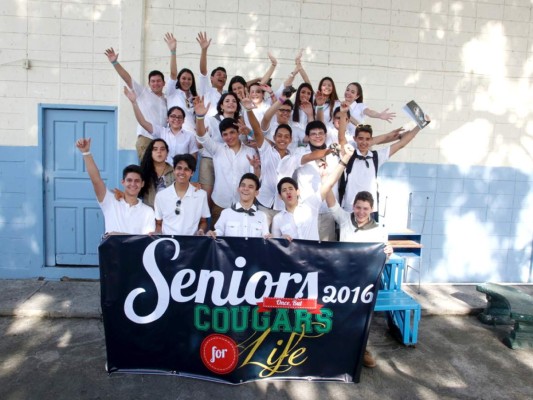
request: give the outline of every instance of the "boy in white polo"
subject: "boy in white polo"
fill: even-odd
[[[271,236],[269,233],[267,217],[265,213],[257,209],[255,204],[255,199],[258,194],[260,186],[259,180],[255,174],[247,173],[241,177],[238,188],[239,196],[239,201],[228,208],[223,210],[218,221],[215,225],[215,229],[206,233],[213,238],[220,236],[253,237],[262,237],[267,238]]]
[[[104,215],[106,234],[147,234],[153,231],[155,227],[154,213],[151,207],[144,204],[138,199],[138,195],[144,184],[140,167],[136,165],[130,165],[123,169],[123,175],[122,184],[124,188],[124,197],[119,200],[115,199],[114,195],[106,187],[90,151],[91,138],[82,138],[77,140],[76,145],[81,152],[98,201]]]
[[[173,161],[175,181],[174,184],[157,193],[154,205],[155,209],[156,227],[156,233],[161,233],[167,235],[203,235],[207,228],[207,224],[206,220],[210,217],[210,213],[207,201],[207,194],[204,190],[198,189],[190,184],[190,180],[196,169],[196,159],[190,154],[181,154],[174,156]]]

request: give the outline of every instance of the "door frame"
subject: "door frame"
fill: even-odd
[[[41,254],[42,258],[41,270],[38,275],[48,279],[60,279],[66,277],[74,279],[99,279],[99,268],[87,266],[63,266],[47,265],[46,254],[46,232],[45,209],[45,157],[44,134],[44,116],[47,110],[71,110],[94,111],[110,111],[114,113],[115,127],[115,131],[113,136],[115,139],[115,146],[117,154],[114,161],[116,170],[119,158],[118,153],[118,107],[114,106],[92,105],[50,104],[38,103],[38,154],[40,155],[41,171],[41,196],[40,221],[42,221],[41,240],[42,250]],[[116,185],[117,182],[111,182]]]

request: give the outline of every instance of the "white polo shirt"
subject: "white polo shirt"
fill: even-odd
[[[148,87],[142,86],[134,80],[132,80],[133,88],[132,88],[137,97],[137,103],[145,119],[153,125],[165,126],[167,119],[167,104],[165,96],[159,96],[152,92],[152,90]],[[137,128],[137,134],[152,139],[152,135],[141,126],[138,123]]]
[[[327,166],[325,168],[320,168],[318,161],[312,161],[303,165],[296,170],[298,187],[299,187],[301,199],[305,199],[313,195],[319,191],[322,179],[322,175],[329,175],[335,168],[338,163],[338,158],[332,154],[326,155],[326,162]],[[324,200],[320,209],[320,213],[324,214],[329,212],[326,202]],[[338,197],[337,183],[333,186],[332,190],[336,197]]]
[[[367,191],[371,193],[374,199],[374,207],[373,211],[377,211],[377,184],[376,173],[373,159],[370,158],[366,160],[368,163],[368,168],[364,160],[355,159],[351,172],[348,176],[344,198],[342,200],[341,204],[343,209],[349,212],[351,212],[353,208],[353,202],[357,193],[361,191]],[[378,156],[378,170],[389,158],[390,146],[377,150]],[[369,150],[366,156],[371,156],[374,154]],[[359,156],[361,154],[357,148],[355,150]]]
[[[196,132],[196,126],[193,101],[192,97],[188,99],[186,93],[182,90],[176,88],[177,80],[170,80],[166,82],[165,89],[167,100],[167,109],[177,106],[183,109],[185,113],[185,119],[183,125],[183,129],[192,132]]]
[[[377,225],[370,229],[365,229],[365,225],[360,229],[356,230],[356,227],[352,224],[351,217],[351,212],[344,211],[337,202],[334,207],[330,208],[330,211],[333,215],[340,228],[340,242],[353,242],[376,243],[385,243],[388,241],[388,237],[387,233],[383,227]]]
[[[219,219],[215,225],[216,236],[250,237],[262,237],[269,233],[267,217],[265,213],[257,209],[255,205],[252,205],[252,209],[255,211],[253,217],[243,212],[237,212],[230,208],[223,209]],[[241,204],[238,201],[235,205],[236,209],[243,208]]]
[[[350,116],[355,118],[359,123],[363,124],[364,122],[365,116],[364,112],[368,107],[363,103],[358,103],[354,101],[350,106]]]
[[[240,178],[246,173],[254,171],[249,162],[247,156],[252,157],[256,154],[256,150],[241,143],[240,150],[236,153],[224,143],[215,142],[207,133],[202,137],[196,136],[199,143],[201,143],[207,151],[213,155],[213,162],[215,174],[215,179],[214,188],[212,194],[212,200],[219,206],[223,208],[228,208],[233,204],[237,202],[239,198],[238,189]]]
[[[173,133],[170,128],[157,125],[153,125],[153,138],[162,138],[169,145],[169,150],[166,162],[173,166],[173,157],[178,154],[193,154],[198,152],[198,147],[196,141],[195,133],[181,129],[178,133]]]
[[[203,190],[198,190],[193,186],[189,184],[187,191],[181,199],[177,195],[174,184],[157,193],[154,204],[155,210],[155,219],[163,221],[162,226],[162,233],[168,235],[193,235],[197,232],[199,224],[201,218],[208,218],[211,216],[207,201],[207,193]],[[175,214],[177,200],[181,200],[179,215]]]
[[[288,235],[295,239],[314,240],[319,241],[318,222],[318,215],[322,200],[319,193],[315,193],[315,195],[308,197],[304,200],[300,200],[293,213],[283,210],[274,216],[272,223],[272,233],[274,237],[280,237],[283,235]]]
[[[147,234],[155,230],[155,219],[154,212],[152,208],[144,204],[139,200],[137,204],[132,206],[127,203],[124,199],[116,200],[112,192],[106,189],[106,193],[102,202],[98,202],[103,213],[105,221],[105,233],[117,232],[135,235]]]

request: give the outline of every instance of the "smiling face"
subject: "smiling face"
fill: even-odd
[[[299,98],[301,103],[304,103],[309,102],[311,97],[312,93],[310,89],[306,87],[302,87],[300,91],[300,93]]]
[[[168,116],[167,120],[170,127],[173,131],[177,131],[181,130],[184,120],[184,114],[178,109],[173,109]]]
[[[165,161],[168,155],[168,151],[166,147],[164,142],[157,140],[158,141],[154,141],[152,151],[152,160],[156,163],[161,163]]]
[[[235,93],[239,99],[244,99],[242,98],[246,97],[246,89],[244,85],[242,83],[238,82],[234,82],[231,86],[231,92]]]
[[[220,107],[225,117],[233,117],[237,109],[238,102],[235,96],[233,95],[228,94],[224,99]]]
[[[320,147],[325,143],[326,137],[326,132],[321,128],[314,128],[309,131],[309,141],[312,145],[316,147]]]
[[[180,75],[179,80],[179,85],[180,89],[186,92],[188,92],[190,89],[192,85],[193,81],[193,76],[188,72],[184,72]]]
[[[354,138],[355,138],[356,143],[359,150],[362,155],[366,155],[371,145],[372,137],[370,133],[365,131],[359,131]]]
[[[259,86],[257,85],[252,85],[250,88],[250,97],[252,101],[256,104],[260,104],[263,100],[263,92]]]
[[[238,132],[237,128],[228,128],[221,132],[221,133],[223,141],[232,149],[240,147],[239,133]]]
[[[160,76],[159,75],[155,75],[149,78],[149,86],[152,91],[153,92],[157,95],[161,95],[164,87],[165,85],[164,79]]]
[[[222,91],[222,90],[226,83],[227,78],[227,74],[225,72],[221,70],[217,70],[213,76],[211,76],[211,82],[212,86],[216,88],[218,91]]]
[[[135,172],[129,172],[121,182],[124,188],[125,195],[128,197],[132,197],[137,198],[141,189],[144,185],[144,181],[142,179],[141,175]]]
[[[286,150],[290,144],[292,140],[291,132],[287,129],[282,127],[283,128],[278,128],[274,136],[274,140],[276,147],[280,150]]]
[[[347,86],[344,96],[345,96],[345,98],[346,102],[351,103],[354,101],[356,101],[359,96],[358,89],[356,85],[351,84]]]
[[[251,179],[243,179],[239,185],[238,192],[239,192],[240,200],[241,205],[248,207],[252,205],[259,192],[256,185],[255,181]]]
[[[278,124],[289,124],[289,122],[292,110],[290,106],[283,104],[277,111],[277,120]]]
[[[355,204],[353,206],[353,210],[355,218],[356,221],[358,225],[362,225],[368,222],[369,220],[370,215],[372,211],[372,207],[368,201],[361,200],[357,200]]]
[[[296,189],[293,184],[289,182],[286,182],[281,185],[281,191],[280,196],[286,207],[288,209],[292,208],[297,205],[298,202],[299,190]]]
[[[332,81],[331,81],[328,79],[324,79],[320,87],[320,91],[326,96],[329,97],[331,94],[333,90],[333,86]]]
[[[182,160],[178,162],[174,169],[174,173],[175,181],[178,184],[185,184],[189,182],[193,174],[193,172],[189,167],[187,163],[187,162]]]

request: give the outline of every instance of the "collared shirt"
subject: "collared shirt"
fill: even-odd
[[[291,128],[292,132],[292,138],[291,142],[288,147],[289,151],[293,152],[300,148],[309,148],[307,143],[304,140],[305,136],[305,129],[303,129],[299,126],[296,126],[293,122],[291,118],[288,124]],[[279,123],[273,119],[270,124],[268,129],[263,131],[264,137],[270,139],[268,140],[274,141],[274,134],[276,130],[279,125]]]
[[[112,192],[106,189],[106,193],[102,202],[99,202],[99,205],[102,210],[104,216],[106,233],[116,232],[130,234],[134,235],[147,234],[155,230],[155,221],[154,212],[152,208],[144,204],[139,200],[136,205],[131,205],[123,199],[116,200]]]
[[[321,160],[308,162],[296,170],[298,184],[301,198],[304,199],[319,192],[320,187],[323,175],[329,175],[335,168],[338,163],[338,158],[332,154],[328,154],[325,159],[326,163],[324,164]],[[319,213],[324,214],[329,212],[326,202],[323,200]],[[336,197],[338,197],[337,183],[336,182],[332,190]]]
[[[184,196],[180,199],[176,192],[175,185],[172,185],[157,193],[155,201],[155,219],[163,221],[162,228],[162,233],[169,235],[194,235],[198,229],[199,223],[201,218],[207,218],[211,217],[207,201],[207,193],[203,190],[198,190],[190,184]],[[177,201],[180,201],[179,210],[179,216],[176,212],[177,206]]]
[[[344,210],[336,202],[335,206],[330,208],[330,212],[332,212],[336,221],[339,225],[340,229],[340,242],[360,242],[383,243],[388,242],[388,237],[386,231],[373,220],[359,228],[353,225],[351,217],[351,213]]]
[[[300,200],[293,213],[283,210],[274,216],[272,223],[272,233],[274,237],[280,237],[283,235],[289,235],[294,239],[315,240],[319,241],[318,222],[318,215],[322,200],[319,193],[315,193],[315,195],[308,197],[304,200]]]
[[[246,173],[254,171],[250,165],[247,156],[252,157],[257,153],[254,149],[242,144],[237,152],[234,151],[224,143],[215,142],[207,133],[203,136],[196,136],[199,143],[201,143],[207,151],[213,155],[213,162],[215,174],[215,179],[214,188],[212,194],[212,200],[219,206],[223,208],[228,208],[239,199],[238,188],[241,177]]]
[[[194,133],[182,129],[177,133],[172,132],[171,128],[167,128],[157,125],[153,125],[153,138],[161,138],[165,140],[169,147],[169,151],[167,157],[166,162],[173,165],[173,157],[178,154],[193,154],[198,152],[198,147],[196,142],[196,138]]]
[[[132,79],[133,89],[137,97],[137,103],[145,119],[153,125],[167,126],[167,103],[164,95],[160,96],[156,95],[149,87],[142,86]],[[137,134],[152,139],[152,135],[138,124],[137,129]]]
[[[364,123],[365,116],[364,112],[368,107],[363,103],[357,103],[355,100],[350,106],[350,116],[356,119],[360,124]]]
[[[357,193],[361,191],[367,191],[371,193],[374,199],[374,206],[373,211],[377,211],[377,183],[375,167],[372,158],[365,160],[355,159],[352,169],[347,178],[346,191],[341,203],[342,207],[345,211],[351,212],[353,208],[353,202]],[[378,154],[378,168],[382,166],[389,158],[390,146],[377,150]],[[367,156],[372,157],[373,153],[369,150]],[[361,155],[360,151],[356,148],[356,154]]]
[[[227,208],[223,210],[218,221],[215,225],[216,236],[252,237],[263,237],[269,233],[267,217],[265,213],[257,209],[255,205],[252,205],[251,209],[255,211],[253,216],[251,216],[246,213],[236,211],[231,208]],[[238,201],[235,205],[235,209],[243,208],[241,204]]]
[[[198,76],[198,94],[204,97],[204,104],[206,107],[209,103],[211,105],[207,114],[209,116],[213,116],[218,113],[217,108],[217,104],[220,99],[222,94],[215,88],[211,84],[210,78],[208,75],[204,75],[200,73]]]
[[[196,133],[196,127],[194,109],[193,98],[192,96],[188,98],[186,94],[183,90],[176,88],[177,79],[176,81],[171,79],[166,82],[165,88],[165,92],[167,99],[167,105],[168,109],[176,106],[182,108],[185,113],[185,119],[183,125],[183,129],[192,132]]]

